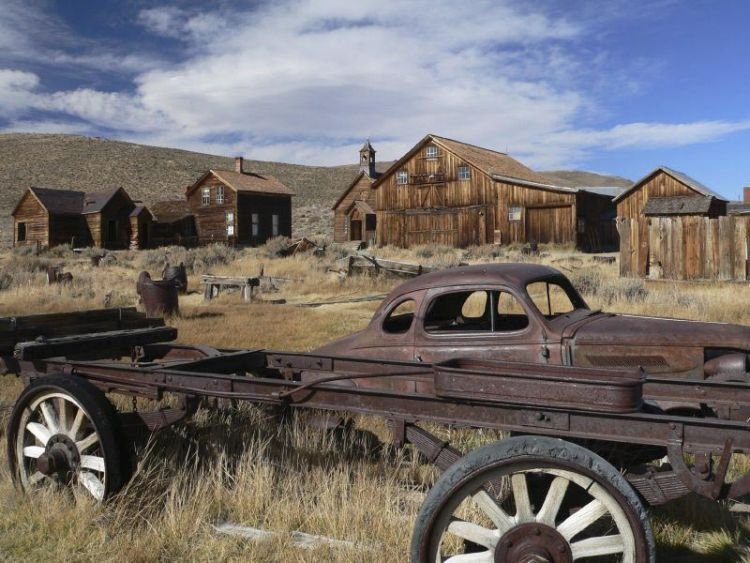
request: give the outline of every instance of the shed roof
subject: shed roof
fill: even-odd
[[[86,194],[84,192],[59,188],[30,187],[29,190],[45,208],[50,214],[65,215],[75,215],[80,214]],[[15,215],[15,208],[13,213]]]
[[[101,211],[118,192],[122,191],[128,199],[130,199],[126,192],[121,187],[117,187],[105,192],[98,192],[86,193],[85,195],[80,213],[84,214],[97,213]]]
[[[665,166],[660,166],[653,170],[615,198],[614,201],[618,201],[622,199],[627,195],[640,187],[644,183],[657,173],[663,172],[671,176],[681,182],[689,188],[701,195],[715,198],[721,201],[728,201],[724,197],[693,178],[684,173]]]
[[[658,197],[650,197],[646,203],[644,209],[644,214],[648,216],[659,215],[705,214],[709,212],[711,205],[716,198],[697,195],[695,196],[680,196]]]
[[[156,221],[164,223],[172,223],[187,218],[192,214],[187,201],[183,199],[178,200],[167,200],[154,203],[151,207],[151,212]]]
[[[140,202],[135,202],[135,207],[131,212],[129,216],[132,217],[137,217],[144,213],[148,213],[153,220],[153,213],[149,209],[144,203],[139,201]]]
[[[727,209],[728,214],[750,214],[750,203],[739,201],[728,202]]]

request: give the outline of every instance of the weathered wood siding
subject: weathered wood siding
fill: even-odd
[[[152,247],[152,227],[153,223],[150,213],[144,212],[139,215],[129,217],[130,229],[130,239],[129,244],[131,250],[142,250]]]
[[[14,218],[14,246],[21,246],[38,245],[42,247],[50,246],[49,235],[50,229],[49,220],[49,216],[46,210],[32,193],[28,189],[18,204]],[[18,240],[19,223],[24,223],[26,232],[25,240],[21,241]]]
[[[346,242],[352,239],[352,233],[350,227],[355,201],[364,201],[375,210],[377,205],[376,190],[372,190],[372,180],[366,175],[362,175],[356,183],[347,193],[338,204],[334,211],[334,242]],[[364,220],[362,218],[363,223],[362,232],[362,238],[357,240],[368,240]]]
[[[427,159],[426,152],[427,144],[396,170],[392,171],[376,189],[377,239],[379,245],[393,245],[407,247],[422,244],[437,243],[461,247],[477,244],[483,244],[491,240],[487,233],[492,232],[495,200],[493,181],[481,171],[439,145],[437,159]],[[458,180],[458,166],[469,166],[470,180]],[[397,184],[397,174],[401,169],[408,173],[408,184],[402,185]]]
[[[617,217],[635,219],[644,217],[643,212],[646,203],[650,197],[692,196],[700,195],[682,182],[663,171],[659,171],[644,182],[636,189],[629,193],[619,201],[617,203]]]
[[[236,219],[236,228],[238,228],[238,244],[257,245],[265,243],[268,239],[273,237],[273,214],[278,215],[278,236],[292,237],[292,231],[291,196],[276,196],[256,194],[249,192],[238,192],[238,211]],[[253,213],[258,213],[258,236],[252,236],[252,217]]]
[[[577,225],[577,248],[587,252],[598,252],[617,251],[619,247],[619,238],[615,219],[615,206],[611,197],[604,196],[583,191],[578,193],[576,197]]]
[[[703,279],[746,280],[746,265],[748,257],[748,217],[730,215],[716,218],[696,216],[652,217],[646,222],[647,230],[645,241],[641,239],[639,221],[624,218],[618,219],[621,239],[620,272],[622,276],[680,280]]]
[[[533,241],[543,243],[576,243],[576,192],[566,193],[512,184],[505,182],[496,182],[497,222],[494,237],[495,242],[507,243]],[[509,215],[511,208],[520,208],[520,220],[510,220]]]
[[[131,231],[130,214],[133,210],[134,206],[132,202],[122,191],[118,191],[107,203],[102,209],[100,213],[100,225],[102,242],[100,247],[110,249],[125,249],[129,248],[131,240]],[[114,224],[114,228],[110,228],[110,224]]]
[[[79,215],[56,215],[52,214],[49,219],[50,227],[50,246],[55,246],[65,244],[70,244],[75,247],[89,246],[93,242],[84,217]]]
[[[200,244],[209,244],[213,242],[225,243],[230,242],[227,232],[226,214],[230,212],[235,214],[235,240],[237,235],[237,192],[227,186],[212,174],[209,174],[198,187],[192,190],[187,197],[189,208],[194,215]],[[202,201],[202,189],[207,186],[210,190],[210,204],[203,206]],[[224,186],[224,204],[216,204],[217,186]]]

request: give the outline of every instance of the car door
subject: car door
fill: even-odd
[[[462,286],[449,288],[437,288],[430,291],[423,302],[415,332],[414,347],[416,360],[433,363],[455,358],[487,359],[519,362],[546,363],[549,356],[545,331],[534,311],[509,288],[501,286]]]

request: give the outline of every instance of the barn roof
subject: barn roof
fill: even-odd
[[[336,201],[332,207],[334,211],[346,196],[350,192],[363,176],[366,176],[370,178],[371,182],[374,182],[383,175],[383,172],[389,168],[391,164],[380,163],[376,163],[376,173],[374,177],[370,177],[366,172],[360,170]],[[380,165],[381,171],[377,170]]]
[[[393,163],[385,173],[375,182],[374,187],[378,186],[386,176],[399,168],[428,142],[432,142],[453,153],[489,176],[502,180],[520,183],[524,182],[535,187],[542,187],[567,191],[577,191],[574,189],[562,188],[551,183],[549,178],[532,170],[513,158],[504,153],[432,134],[428,134],[422,139],[400,159]]]
[[[697,214],[705,214],[709,212],[712,203],[716,198],[697,195],[695,196],[680,196],[658,197],[650,197],[644,206],[644,215],[674,215]]]
[[[710,198],[712,197],[724,202],[728,201],[724,197],[693,178],[684,173],[665,166],[660,166],[653,170],[648,174],[636,182],[629,188],[616,197],[613,201],[618,201],[637,189],[650,178],[659,172],[663,172],[671,176],[681,182],[689,188],[701,195]]]
[[[297,194],[273,176],[247,172],[240,172],[225,170],[215,170],[211,169],[206,172],[193,184],[187,190],[188,193],[192,192],[209,174],[212,174],[221,180],[225,185],[238,192],[249,192],[262,194],[292,196]]]
[[[183,199],[178,200],[169,200],[157,202],[152,205],[150,209],[156,221],[164,223],[172,223],[187,218],[192,214],[187,201]]]

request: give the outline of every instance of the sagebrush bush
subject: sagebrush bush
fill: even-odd
[[[280,236],[269,239],[264,245],[260,247],[262,254],[269,258],[276,258],[284,256],[286,250],[292,242],[288,237]]]
[[[602,285],[602,276],[599,270],[591,268],[585,268],[574,271],[569,277],[572,284],[581,294],[593,296],[598,293]]]
[[[212,267],[229,263],[233,261],[239,256],[239,252],[234,248],[223,244],[214,244],[190,249],[179,246],[171,246],[150,250],[141,251],[134,261],[138,268],[160,275],[164,267],[168,263],[172,265],[183,263],[188,273],[207,273]]]
[[[505,250],[500,245],[492,244],[487,244],[483,245],[470,247],[464,251],[463,257],[465,260],[478,261],[497,261],[498,258],[505,258]]]

